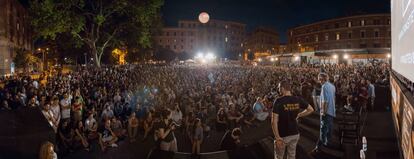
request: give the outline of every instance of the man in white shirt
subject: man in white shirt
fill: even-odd
[[[65,120],[68,119],[70,119],[71,106],[71,102],[69,98],[69,95],[67,93],[63,96],[65,97],[60,101],[61,110],[62,114],[61,112],[62,117],[61,118]]]

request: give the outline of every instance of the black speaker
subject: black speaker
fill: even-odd
[[[0,158],[18,158],[33,159],[37,159],[41,144],[47,141],[55,143],[55,138],[56,136],[54,131],[38,108],[24,108],[14,111],[0,112],[0,123],[1,127],[0,132]]]
[[[248,146],[241,152],[245,153],[241,156],[236,156],[233,158],[240,158],[247,157],[250,159],[274,159],[273,140],[273,138],[269,137],[267,137],[254,144]]]

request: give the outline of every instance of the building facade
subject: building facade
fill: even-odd
[[[192,20],[182,20],[178,22],[178,27],[173,27],[163,28],[160,34],[155,37],[155,40],[158,46],[169,49],[177,53],[188,52],[186,53],[195,54],[201,52],[205,53],[208,52],[214,53],[217,55],[223,55],[235,57],[242,54],[243,50],[243,43],[245,39],[245,24],[235,22],[216,20],[211,20],[207,23],[203,24],[198,21]]]
[[[265,27],[258,27],[251,32],[248,37],[245,44],[246,45],[245,49],[245,53],[249,54],[253,54],[253,55],[255,59],[259,57],[269,56],[278,52],[279,46],[279,35],[277,31],[271,28]]]
[[[310,57],[307,60],[313,57],[318,61],[326,61],[330,62],[334,61],[343,60],[348,61],[352,59],[356,60],[359,59],[363,60],[376,59],[386,59],[388,54],[390,53],[391,41],[391,37],[390,14],[372,14],[370,15],[363,15],[339,18],[328,20],[318,22],[293,28],[288,30],[288,44],[287,48],[288,52],[302,56]]]
[[[0,0],[0,75],[10,74],[14,72],[13,58],[15,55],[17,50],[24,50],[29,51],[33,50],[32,32],[30,28],[30,24],[27,10],[16,0]]]

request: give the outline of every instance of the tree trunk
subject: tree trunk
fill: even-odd
[[[96,67],[100,68],[101,66],[100,62],[101,58],[100,60],[98,53],[99,54],[98,50],[97,49],[94,45],[90,45],[91,53],[94,61],[93,61]]]

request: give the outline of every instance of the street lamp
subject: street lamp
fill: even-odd
[[[387,58],[391,58],[391,54],[389,52],[387,55]]]

